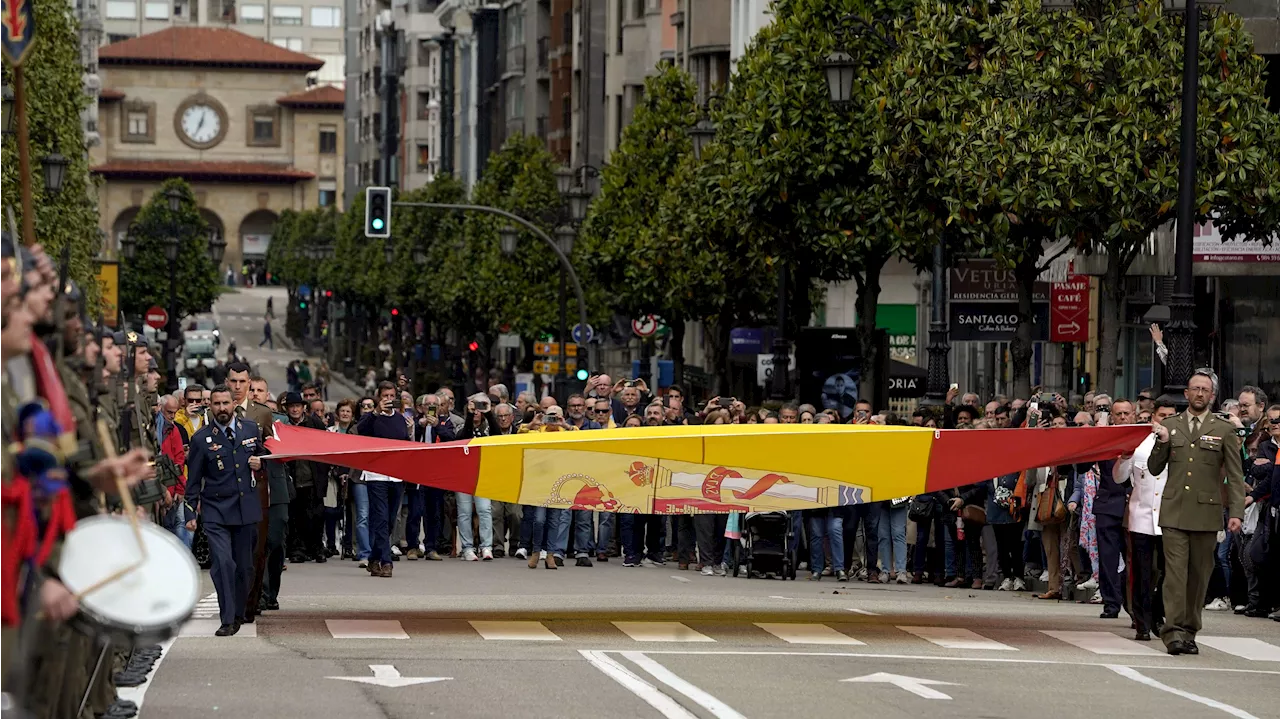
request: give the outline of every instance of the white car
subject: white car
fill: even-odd
[[[220,331],[216,321],[211,317],[193,317],[186,326],[183,337],[184,343],[189,344],[193,341],[206,340],[211,341],[215,348],[220,344]]]

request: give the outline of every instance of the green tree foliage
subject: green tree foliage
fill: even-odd
[[[67,243],[71,245],[70,275],[85,291],[93,309],[99,296],[98,284],[93,279],[96,269],[93,260],[101,249],[97,207],[89,200],[92,188],[80,114],[89,102],[84,90],[77,23],[68,4],[61,0],[32,0],[38,36],[24,63],[36,238],[59,263]],[[14,211],[19,229],[23,225],[17,143],[6,138],[3,145],[2,168],[3,204]],[[40,160],[55,151],[69,160],[60,196],[46,197]],[[12,88],[13,70],[6,64],[3,69],[4,83]]]
[[[937,239],[942,222],[925,201],[928,177],[909,161],[917,134],[895,115],[885,116],[883,68],[890,46],[881,35],[845,18],[851,14],[901,13],[908,3],[902,0],[868,3],[851,0],[780,0],[773,5],[774,23],[760,32],[740,61],[724,103],[715,113],[719,128],[717,143],[725,147],[724,174],[709,212],[718,214],[743,236],[754,237],[791,275],[792,330],[807,323],[812,307],[812,282],[854,280],[859,290],[859,330],[864,355],[874,362],[864,377],[864,393],[886,381],[886,368],[878,366],[880,335],[875,330],[881,271],[893,259],[920,262]],[[839,47],[858,61],[850,106],[837,108],[831,103],[823,62]]]
[[[1101,0],[1069,13],[1045,13],[1035,0],[1017,0],[1006,5],[923,3],[895,61],[900,77],[915,69],[929,75],[930,86],[946,88],[945,99],[918,97],[916,113],[933,112],[934,120],[926,151],[933,156],[932,180],[945,197],[949,223],[974,254],[991,257],[1014,270],[1020,283],[1019,328],[1011,347],[1015,395],[1029,393],[1032,326],[1031,287],[1049,258],[1043,257],[1046,244],[1064,237],[1080,249],[1107,251],[1112,263],[1106,281],[1109,307],[1103,324],[1112,339],[1101,363],[1113,369],[1122,275],[1151,232],[1171,219],[1177,192],[1182,22],[1163,16],[1158,1],[1130,4]],[[1276,125],[1261,94],[1260,67],[1238,22],[1215,12],[1202,36],[1197,217],[1221,211],[1228,233],[1250,231],[1274,217]],[[1115,377],[1107,369],[1103,387]]]
[[[180,179],[172,179],[164,182],[140,210],[129,231],[136,243],[135,258],[124,262],[121,273],[120,302],[122,311],[131,316],[138,316],[154,305],[169,309],[170,271],[176,271],[177,305],[179,319],[195,313],[208,311],[216,298],[219,285],[216,268],[208,256],[209,227],[200,215],[190,186]],[[165,257],[165,240],[168,236],[177,238],[179,251],[175,261],[171,264]],[[175,213],[169,209],[166,191],[177,188],[182,197],[179,210]]]

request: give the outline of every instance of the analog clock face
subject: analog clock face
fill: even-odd
[[[200,144],[208,143],[216,139],[220,132],[221,118],[218,112],[212,107],[206,104],[195,104],[186,108],[181,117],[181,126],[184,133],[190,141]]]

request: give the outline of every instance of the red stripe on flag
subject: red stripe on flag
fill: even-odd
[[[925,489],[929,492],[953,488],[1027,469],[1112,459],[1132,451],[1151,431],[1150,424],[1106,427],[1033,428],[966,430],[939,430],[931,445]]]

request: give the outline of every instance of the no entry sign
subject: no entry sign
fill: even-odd
[[[147,325],[157,330],[162,329],[167,325],[169,318],[167,311],[163,308],[159,306],[153,306],[146,311],[144,316],[144,320]]]

